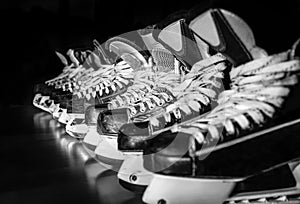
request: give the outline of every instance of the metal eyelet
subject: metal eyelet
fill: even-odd
[[[135,174],[131,174],[129,178],[130,181],[134,183],[135,182],[136,182],[138,178]]]
[[[158,204],[167,204],[167,203],[164,199],[160,199],[157,203]]]
[[[165,102],[162,98],[158,104],[158,106],[162,106],[166,103]]]

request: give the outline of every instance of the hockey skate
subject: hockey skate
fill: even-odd
[[[151,183],[145,192],[143,199],[145,203],[224,203],[228,198],[228,202],[269,202],[268,198],[278,203],[286,201],[287,196],[293,197],[298,195],[298,167],[294,171],[295,181],[281,189],[254,189],[251,193],[247,188],[235,194],[237,186],[246,186],[259,179],[254,178],[266,174],[270,174],[275,171],[300,157],[299,147],[300,143],[297,133],[300,127],[298,98],[293,94],[299,90],[298,75],[300,68],[300,61],[296,54],[298,41],[291,50],[279,54],[261,58],[239,66],[230,70],[230,89],[224,91],[219,95],[218,104],[213,110],[201,116],[166,129],[159,135],[153,134],[144,149],[144,166],[147,170],[156,173]],[[157,192],[157,184],[163,189],[168,190]],[[211,188],[206,188],[207,182],[214,183]],[[183,190],[182,186],[193,186],[194,190],[187,188]],[[214,192],[218,188],[223,191]],[[284,178],[289,178],[287,173]],[[276,201],[277,196],[281,198]]]
[[[76,80],[76,76],[80,75],[87,71],[82,68],[83,62],[87,56],[87,51],[75,50],[70,49],[67,53],[71,61],[70,65],[67,59],[61,53],[55,52],[65,66],[62,73],[58,76],[51,80],[46,81],[44,84],[38,84],[35,88],[35,92],[36,94],[33,100],[33,105],[43,110],[48,112],[53,113],[56,107],[59,102],[57,100],[59,96],[64,95],[70,94],[70,91],[72,91],[72,87],[75,80]]]
[[[136,80],[126,93],[120,95],[114,100],[110,101],[110,110],[105,111],[100,113],[98,119],[98,139],[93,140],[99,142],[95,151],[98,159],[103,161],[104,158],[107,162],[110,160],[124,160],[124,158],[128,158],[128,162],[138,163],[141,168],[143,163],[140,160],[140,155],[131,157],[123,154],[122,152],[118,151],[117,144],[117,134],[120,126],[128,122],[134,118],[134,120],[145,120],[145,113],[149,113],[154,112],[163,108],[171,102],[173,101],[173,96],[168,90],[158,84],[163,84],[166,86],[175,86],[178,84],[181,75],[175,72],[176,68],[175,66],[177,61],[169,51],[164,48],[158,43],[154,46],[153,40],[151,46],[152,46],[151,55],[155,64],[151,66],[149,71],[144,70],[140,73],[137,74]],[[121,169],[118,169],[119,175],[123,175],[122,171],[129,171],[125,164]],[[144,83],[152,84],[152,87],[146,88],[148,89],[143,91]],[[145,180],[143,183],[149,182],[149,177],[147,174]],[[139,175],[139,182],[142,182],[142,177],[140,177],[143,173]],[[125,107],[123,108],[114,109],[117,107]]]
[[[131,104],[136,104],[140,102],[145,96],[149,92],[154,88],[151,87],[154,82],[148,78],[153,77],[154,73],[152,70],[154,66],[149,63],[153,63],[151,59],[143,54],[140,48],[126,40],[119,37],[116,37],[106,43],[110,50],[116,53],[120,57],[137,68],[135,73],[133,74],[134,78],[133,82],[128,88],[126,92],[119,94],[117,94],[110,98],[110,101],[106,100],[109,104],[108,109],[112,110],[118,108],[125,107]],[[174,58],[171,53],[169,53],[161,46],[155,45],[152,52],[153,58],[156,64],[156,69],[164,69],[165,74],[169,70],[174,67]],[[100,109],[96,106],[90,107],[90,111],[86,111],[86,117],[93,121],[98,118],[99,113],[106,109],[100,108]],[[87,144],[89,146],[93,149],[98,145],[97,138],[93,138],[98,136],[96,135],[93,130],[92,134],[86,136],[84,140]],[[167,97],[166,100],[169,101],[172,99],[166,94],[162,94],[158,97]],[[135,58],[134,60],[129,58],[129,53]],[[132,111],[135,115],[140,111],[134,110]],[[146,104],[144,108],[147,108],[147,104]],[[160,99],[156,97],[157,100],[161,100]],[[161,101],[156,101],[157,103]],[[90,123],[91,126],[94,125]]]
[[[214,30],[210,31],[206,29],[201,29],[210,32],[217,32],[214,36],[226,36],[226,38],[218,41],[223,45],[228,44],[223,54],[228,57],[218,54],[207,58],[212,39],[208,38],[205,33],[201,33],[207,40],[200,41],[200,37],[192,43],[182,36],[190,36],[195,31],[189,29],[184,20],[180,20],[167,26],[160,33],[156,33],[156,38],[170,50],[180,59],[182,63],[195,63],[184,66],[186,70],[191,68],[191,71],[183,77],[183,83],[176,87],[181,90],[174,89],[171,93],[179,93],[176,98],[176,102],[166,108],[165,111],[151,115],[145,122],[127,124],[121,127],[119,134],[118,144],[119,150],[127,153],[131,152],[135,154],[140,151],[139,160],[142,161],[142,154],[144,146],[153,133],[172,125],[176,123],[180,123],[205,113],[212,107],[213,95],[209,95],[209,92],[219,92],[221,87],[216,87],[198,92],[192,87],[211,87],[200,81],[206,79],[218,83],[222,81],[223,73],[226,69],[227,59],[233,64],[236,64],[256,58],[265,55],[264,51],[256,47],[252,32],[246,23],[245,23],[238,17],[231,13],[221,10],[210,10],[192,20],[189,27],[194,29],[194,25],[200,26],[200,22],[204,26],[214,26],[214,22],[218,28],[223,27],[218,32]],[[119,178],[129,183],[133,183],[131,178],[132,172],[124,173],[123,171]],[[138,168],[136,172],[144,172],[148,179],[152,174],[142,168]],[[235,32],[232,30],[238,23],[244,26]],[[192,58],[190,53],[194,53],[194,57],[196,52],[201,53],[197,58]],[[252,55],[252,49],[261,50],[261,53],[256,52]],[[173,34],[168,34],[173,37],[172,42],[167,35],[168,31]],[[175,36],[174,31],[179,31],[184,30]],[[187,47],[196,49],[198,50],[188,51]],[[126,161],[122,165],[129,166]],[[200,67],[197,72],[195,67]],[[243,41],[247,42],[247,48]],[[202,70],[202,76],[198,76]],[[213,74],[211,70],[217,71]],[[179,49],[179,44],[182,47]]]
[[[59,121],[62,123],[67,124],[68,131],[67,132],[72,135],[72,130],[71,126],[75,120],[84,120],[85,116],[84,112],[86,108],[92,104],[95,104],[96,93],[95,89],[97,89],[96,85],[101,81],[108,80],[106,74],[113,66],[110,60],[103,49],[96,40],[93,41],[94,47],[93,53],[92,51],[85,51],[89,54],[86,58],[82,66],[86,68],[87,71],[80,76],[76,78],[75,82],[72,83],[72,88],[69,90],[73,93],[62,97],[60,101],[61,101],[60,106],[58,106],[55,112],[59,117]]]
[[[84,138],[89,131],[89,126],[95,126],[95,124],[88,122],[92,120],[92,121],[97,120],[99,112],[98,106],[102,104],[106,104],[122,94],[126,93],[127,89],[133,85],[135,75],[133,71],[137,72],[140,66],[148,66],[145,57],[138,50],[142,49],[128,40],[124,38],[118,37],[114,37],[106,42],[105,47],[111,52],[115,55],[120,62],[114,65],[109,69],[107,68],[103,74],[101,79],[97,80],[93,83],[93,86],[80,93],[77,93],[78,95],[86,97],[95,97],[95,103],[86,109],[85,114],[85,119],[88,119],[89,121],[76,122],[69,122],[68,130],[73,136],[78,133],[80,138]],[[82,131],[82,126],[87,127],[85,132]]]

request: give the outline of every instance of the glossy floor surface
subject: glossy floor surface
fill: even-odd
[[[59,125],[49,114],[42,112],[31,106],[17,106],[1,111],[1,117],[0,168],[0,204],[7,204],[25,203],[36,204],[61,204],[76,203],[85,204],[102,203],[109,204],[126,203],[130,204],[141,203],[141,195],[135,194],[121,187],[117,178],[117,172],[112,171],[106,166],[98,162],[85,150],[80,141],[72,138],[65,133],[64,127]]]

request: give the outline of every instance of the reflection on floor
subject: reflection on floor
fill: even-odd
[[[64,127],[52,118],[52,116],[47,113],[41,112],[34,113],[36,110],[31,111],[26,108],[26,114],[32,114],[33,122],[32,138],[38,138],[39,142],[42,138],[44,142],[55,143],[55,150],[53,147],[53,155],[51,155],[51,150],[47,151],[49,161],[53,157],[57,157],[57,162],[62,164],[55,168],[67,169],[68,174],[64,179],[64,175],[60,175],[61,179],[69,180],[68,176],[73,175],[70,179],[74,180],[72,188],[77,188],[76,191],[71,190],[71,188],[65,189],[65,196],[72,195],[69,191],[77,192],[92,192],[86,194],[90,195],[88,203],[110,203],[108,204],[128,203],[133,204],[138,203],[142,203],[141,199],[141,195],[131,192],[123,188],[119,183],[117,176],[117,172],[111,170],[110,166],[95,160],[93,155],[89,153],[87,149],[83,146],[81,141],[73,138],[67,135]],[[40,200],[36,198],[29,197],[25,202],[26,203],[33,200],[37,203],[41,203],[44,202],[44,196],[40,196]],[[11,201],[8,203],[14,203],[12,199],[7,199],[7,196],[1,196],[8,194],[0,192],[0,201]],[[38,156],[41,152],[32,152],[32,154]],[[54,185],[61,185],[60,183],[52,181]],[[49,185],[46,181],[43,185]],[[64,193],[60,192],[60,196],[64,195]],[[57,196],[54,193],[50,196]],[[20,118],[20,124],[23,122]],[[72,181],[69,185],[72,186]],[[59,154],[55,155],[57,151]],[[75,195],[79,197],[81,195]]]

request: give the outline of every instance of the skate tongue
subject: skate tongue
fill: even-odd
[[[147,28],[139,30],[139,33],[143,40],[147,48],[151,53],[154,62],[156,66],[156,70],[166,72],[173,71],[173,69],[175,73],[175,68],[176,60],[172,53],[168,50],[161,44],[154,39],[152,34],[153,32],[153,28],[151,27],[152,28]]]
[[[97,54],[97,55],[100,59],[101,64],[111,64],[113,63],[112,60],[109,59],[109,58],[102,47],[96,39],[94,39],[93,42],[95,48],[94,53]]]
[[[169,50],[189,69],[198,61],[203,59],[205,57],[201,54],[203,50],[207,50],[204,47],[198,46],[193,33],[185,22],[186,20],[182,19],[173,23],[172,23],[166,27],[161,30],[153,30],[153,37],[165,47]]]
[[[165,48],[158,42],[154,39],[152,34],[154,30],[154,26],[152,27],[148,27],[144,29],[139,30],[138,32],[145,44],[148,50],[151,51],[156,48],[163,48],[161,49]]]
[[[216,52],[219,52],[226,56],[231,62],[235,66],[252,60],[252,55],[251,57],[250,51],[255,45],[253,34],[250,28],[245,22],[235,15],[227,11],[218,9],[213,9],[204,13],[190,22],[190,27],[195,33],[195,35],[203,41],[210,45],[210,48]]]
[[[294,44],[292,47],[291,51],[291,55],[290,53],[292,59],[296,58],[300,59],[300,47],[299,49],[300,45],[300,37]]]
[[[111,52],[115,53],[118,57],[122,58],[125,62],[129,64],[132,68],[136,70],[140,68],[142,67],[140,66],[147,66],[147,61],[143,55],[139,52],[143,50],[128,40],[120,37],[115,37],[107,42],[107,46],[110,52]]]
[[[175,59],[171,52],[163,48],[154,48],[152,51],[152,56],[154,60],[156,67],[156,71],[161,72],[159,71],[165,72],[174,71],[175,69]]]

